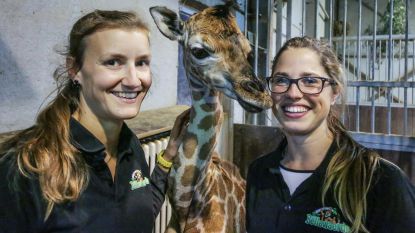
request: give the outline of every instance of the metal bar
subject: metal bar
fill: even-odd
[[[319,0],[315,0],[314,3],[315,3],[314,10],[315,11],[314,14],[315,12],[314,19],[314,37],[317,38],[318,32],[318,22],[317,24],[318,18],[318,14]]]
[[[387,98],[387,133],[390,134],[391,134],[391,120],[392,122],[391,115],[391,99],[392,101],[391,92],[391,88],[389,87],[387,87],[387,96],[386,94]]]
[[[360,49],[361,49],[360,45],[360,41],[362,34],[362,0],[359,0],[358,12],[358,17],[357,22],[358,20],[357,31],[357,64],[356,68],[357,75],[356,73],[357,80],[361,80],[360,73],[360,57],[361,53]],[[360,87],[357,87],[356,90],[356,131],[359,132],[360,130]],[[344,26],[346,27],[346,23]]]
[[[287,40],[291,38],[291,34],[292,34],[291,30],[292,22],[292,1],[288,1],[287,4],[287,18],[286,31],[287,29],[286,34],[286,38]]]
[[[333,32],[332,33],[333,25],[333,0],[330,0],[329,3],[329,18],[330,16],[329,23],[329,43],[332,47],[333,46],[332,42]]]
[[[277,32],[276,39],[276,53],[278,52],[282,45],[282,18],[283,20],[282,11],[282,0],[277,0],[277,14],[276,21],[277,29],[276,27]]]
[[[356,128],[356,132],[359,132],[360,130],[360,86],[357,86],[356,89],[356,99],[355,114]]]
[[[359,81],[361,79],[360,74],[360,57],[361,53],[360,48],[361,50],[360,43],[362,41],[360,41],[362,34],[362,0],[359,0],[359,7],[358,11],[359,11],[358,17],[357,34],[357,67],[356,65],[357,71],[356,69],[357,74],[356,76]]]
[[[267,29],[268,27],[267,34],[267,48],[263,50],[267,51],[266,52],[266,64],[273,64],[272,63],[272,58],[273,60],[271,48],[272,34],[274,32],[273,30],[271,21],[269,20],[267,24]],[[268,0],[268,8],[267,6],[268,12],[268,18],[271,19],[274,11],[273,4],[274,1],[272,0]],[[272,67],[269,65],[270,66],[267,65],[265,71],[265,73],[266,77],[270,76],[271,69],[268,67]]]
[[[357,43],[357,71],[356,69],[357,74],[356,76],[358,80],[361,80],[360,73],[361,54],[361,27],[362,21],[361,17],[362,11],[362,0],[359,0],[358,13],[358,26]]]
[[[375,72],[376,54],[376,48],[377,30],[377,10],[378,4],[377,6],[378,1],[376,0],[374,2],[374,8],[373,27],[373,42],[372,47],[373,51],[372,62],[372,80],[376,79],[375,78]]]
[[[392,44],[393,22],[393,2],[395,1],[389,1],[390,5],[390,9],[389,25],[388,50],[388,75],[387,80],[390,80],[392,76],[392,59],[393,57]]]
[[[393,24],[393,5],[394,1],[392,0],[388,2],[390,3],[390,9],[389,26],[389,30],[388,51],[388,75],[387,80],[389,81],[392,77],[393,74],[392,65],[393,52],[392,48],[393,44],[392,42]],[[387,107],[388,111],[387,118],[387,133],[391,135],[391,120],[392,122],[391,115],[391,90],[389,86],[387,89]]]
[[[305,36],[306,22],[305,18],[306,16],[306,0],[303,0],[302,3],[302,36]]]
[[[356,86],[365,87],[378,87],[401,88],[414,88],[415,86],[415,81],[348,81],[347,85],[351,87],[358,87]]]
[[[254,71],[256,75],[258,71],[258,50],[259,38],[258,40],[259,32],[259,0],[256,0],[255,19],[255,37],[254,54]]]
[[[247,25],[248,19],[248,6],[249,0],[246,0],[245,4],[244,15],[244,34],[246,38],[248,36],[247,32],[248,34],[248,23]]]
[[[375,118],[375,110],[376,112],[375,103],[374,92],[374,88],[371,88],[371,132],[374,133],[375,131],[375,125],[376,127]]]
[[[406,0],[405,20],[405,55],[404,74],[404,81],[408,81],[408,51],[409,35],[408,37],[409,31],[409,19],[408,14],[409,0]],[[407,97],[408,93],[407,88],[404,88],[404,136],[408,135],[408,99]]]
[[[256,0],[255,13],[255,51],[254,66],[254,70],[255,74],[258,74],[258,56],[259,38],[258,40],[259,34],[259,0]],[[257,115],[258,114],[254,114],[250,113],[249,116],[250,114],[252,118],[251,121],[253,122],[248,122],[256,125],[258,124]]]
[[[353,138],[360,143],[369,148],[376,149],[411,152],[415,151],[415,137],[411,137],[394,135],[377,134],[369,133],[362,133],[350,132]]]
[[[402,39],[402,40],[406,38],[406,35],[401,35],[397,34],[399,35],[393,35],[390,37],[394,40],[397,40]],[[380,40],[387,40],[389,39],[389,35],[377,35],[377,39]],[[348,36],[346,37],[347,41],[354,41],[356,40],[356,36]],[[361,36],[361,39],[364,40],[372,40],[373,36]],[[415,38],[415,34],[408,34],[408,39],[410,40],[414,40]],[[339,41],[343,40],[343,37],[333,37],[333,41]]]
[[[344,0],[344,7],[343,25],[343,42],[342,53],[342,57],[343,67],[345,67],[345,63],[346,55],[345,56],[346,50],[346,30],[347,14],[347,0]]]

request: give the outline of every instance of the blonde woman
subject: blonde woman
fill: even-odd
[[[276,56],[273,63],[272,75],[267,81],[274,102],[273,112],[281,125],[285,138],[276,151],[260,158],[252,163],[248,172],[247,187],[247,228],[249,233],[260,232],[340,232],[404,233],[415,232],[415,191],[409,180],[397,166],[380,158],[378,154],[364,147],[353,140],[335,114],[333,107],[338,98],[343,99],[345,84],[340,63],[331,48],[324,42],[307,37],[299,37],[288,40]]]
[[[159,163],[151,175],[138,139],[123,121],[136,116],[151,84],[150,64],[149,29],[133,12],[107,11],[98,10],[85,15],[76,22],[71,30],[66,62],[66,72],[56,75],[59,86],[56,98],[39,114],[35,125],[21,132],[1,145],[0,176],[0,232],[96,232],[105,233],[124,232],[152,232],[153,224],[164,200],[168,170],[182,137],[180,129],[186,120],[186,114],[182,114],[176,122],[164,157],[159,157]]]

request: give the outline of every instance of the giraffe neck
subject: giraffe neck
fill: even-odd
[[[219,100],[219,93],[210,89],[204,85],[194,82],[189,77],[192,95],[192,107],[190,115],[190,120],[186,135],[180,147],[170,174],[171,189],[169,193],[179,217],[182,226],[189,212],[189,208],[195,190],[195,186],[199,186],[205,179],[207,167],[211,159],[212,153],[215,147],[218,133],[220,130],[222,119],[222,106]]]

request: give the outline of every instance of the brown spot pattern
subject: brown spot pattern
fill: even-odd
[[[210,115],[209,115],[205,117],[200,121],[199,125],[198,123],[198,128],[202,130],[206,130],[205,131],[213,127],[214,123],[213,120],[214,122],[214,117]]]
[[[188,192],[183,194],[182,194],[179,199],[180,201],[184,201],[185,202],[190,201],[193,195],[193,192]]]
[[[206,216],[206,218],[203,218],[203,223],[206,232],[218,232],[221,230],[225,223],[225,218],[226,218],[224,209],[225,207],[224,205],[215,201],[211,201],[210,203],[209,201],[209,208],[205,207],[202,212],[201,214],[202,216]]]
[[[229,219],[228,223],[231,223],[227,225],[226,232],[232,232],[232,230],[234,227],[234,219],[236,208],[236,204],[234,199],[232,198],[228,198],[227,203],[228,215]]]
[[[212,112],[216,110],[217,106],[217,104],[215,103],[207,103],[203,104],[200,106],[203,111],[208,112]]]
[[[193,184],[196,178],[199,177],[200,172],[198,168],[197,167],[193,165],[190,165],[185,167],[183,176],[181,178],[181,184],[184,186],[194,185]]]
[[[198,144],[198,140],[196,135],[192,133],[188,132],[185,137],[183,141],[183,146],[184,156],[189,159],[190,158],[192,158],[195,152],[195,150]]]
[[[212,148],[216,141],[216,136],[214,135],[210,140],[201,147],[199,153],[199,158],[203,160],[206,160],[211,153],[209,152],[213,149]]]

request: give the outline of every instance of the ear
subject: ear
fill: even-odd
[[[161,33],[165,36],[171,40],[176,40],[180,41],[182,40],[183,32],[183,23],[175,12],[165,7],[157,6],[155,7],[151,7],[150,9],[150,13],[153,19]]]
[[[66,67],[68,74],[69,78],[73,80],[76,80],[81,81],[76,78],[79,70],[78,71],[77,65],[74,58],[70,56],[69,56],[67,57],[66,58]]]
[[[334,105],[336,102],[339,96],[339,93],[334,93],[332,97],[331,104],[332,105]]]

